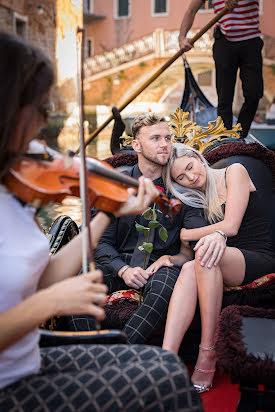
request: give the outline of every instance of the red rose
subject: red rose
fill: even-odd
[[[164,188],[156,185],[154,186],[164,194],[165,192]]]

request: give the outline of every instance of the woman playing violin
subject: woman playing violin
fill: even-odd
[[[79,272],[81,264],[81,235],[75,238],[53,257],[49,258],[49,247],[47,239],[34,221],[33,207],[20,201],[9,190],[4,183],[7,172],[21,155],[27,151],[29,143],[47,121],[47,110],[50,88],[54,79],[53,69],[47,58],[38,50],[16,37],[0,32],[0,178],[0,211],[2,218],[0,237],[0,255],[1,265],[0,288],[0,410],[38,410],[57,411],[61,405],[63,410],[125,410],[129,408],[147,410],[182,410],[188,406],[182,395],[191,389],[186,370],[177,357],[160,349],[143,346],[113,345],[89,345],[67,346],[38,349],[39,335],[38,326],[52,316],[76,314],[89,314],[100,320],[104,318],[103,304],[106,298],[106,286],[101,283],[101,271],[93,271],[81,276],[74,276]],[[124,214],[141,213],[158,194],[149,179],[140,179],[138,195],[125,202],[115,213],[116,217]],[[110,217],[101,211],[90,224],[95,243],[110,222]],[[161,382],[174,388],[168,395],[161,395],[158,386]]]

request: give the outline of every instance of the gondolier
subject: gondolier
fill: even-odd
[[[242,126],[242,138],[246,137],[248,133],[257,109],[259,100],[263,94],[262,61],[261,51],[263,46],[263,42],[261,38],[261,32],[259,28],[259,0],[213,0],[213,6],[216,14],[226,6],[231,11],[226,14],[220,19],[215,28],[214,33],[215,41],[213,47],[213,56],[215,61],[216,75],[216,85],[218,97],[218,113],[222,118],[227,129],[232,129],[232,107],[237,72],[240,68],[240,77],[242,81],[242,87],[244,98],[244,102],[238,116],[238,121]],[[179,42],[180,47],[187,51],[193,48],[186,36],[193,23],[195,15],[202,5],[205,0],[191,0],[189,7],[183,18],[180,29]]]

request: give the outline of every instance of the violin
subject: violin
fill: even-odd
[[[29,203],[38,208],[52,201],[56,202],[60,202],[68,195],[80,197],[80,161],[78,157],[64,158],[60,153],[48,148],[45,152],[45,146],[37,141],[33,141],[30,146],[31,150],[34,149],[36,153],[28,153],[22,156],[19,160],[9,171],[4,179],[4,183],[13,194],[22,201]],[[86,156],[87,180],[88,192],[90,204],[107,212],[113,213],[118,210],[121,206],[129,198],[128,187],[138,188],[138,180],[124,174],[116,170],[105,162]],[[171,217],[181,210],[181,202],[177,199],[169,199],[159,190],[159,195],[155,202],[160,206],[162,213]]]

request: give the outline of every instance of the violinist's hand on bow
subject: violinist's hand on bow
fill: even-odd
[[[53,308],[52,316],[70,315],[77,314],[87,314],[95,317],[96,319],[101,320],[105,318],[104,308],[99,307],[105,304],[107,296],[107,286],[101,283],[102,281],[102,271],[96,270],[79,276],[76,276],[56,283],[48,288],[49,296],[49,304],[52,304]]]
[[[156,188],[151,180],[142,176],[139,179],[139,186],[138,191],[136,196],[134,197],[135,189],[128,189],[130,195],[127,201],[121,206],[119,210],[113,214],[117,217],[124,215],[138,214],[142,214],[147,208],[158,196],[160,192]]]
[[[215,232],[201,238],[197,243],[194,250],[197,254],[201,264],[201,266],[205,266],[210,269],[214,266],[217,266],[221,259],[225,250],[226,246],[226,241],[219,233]]]

